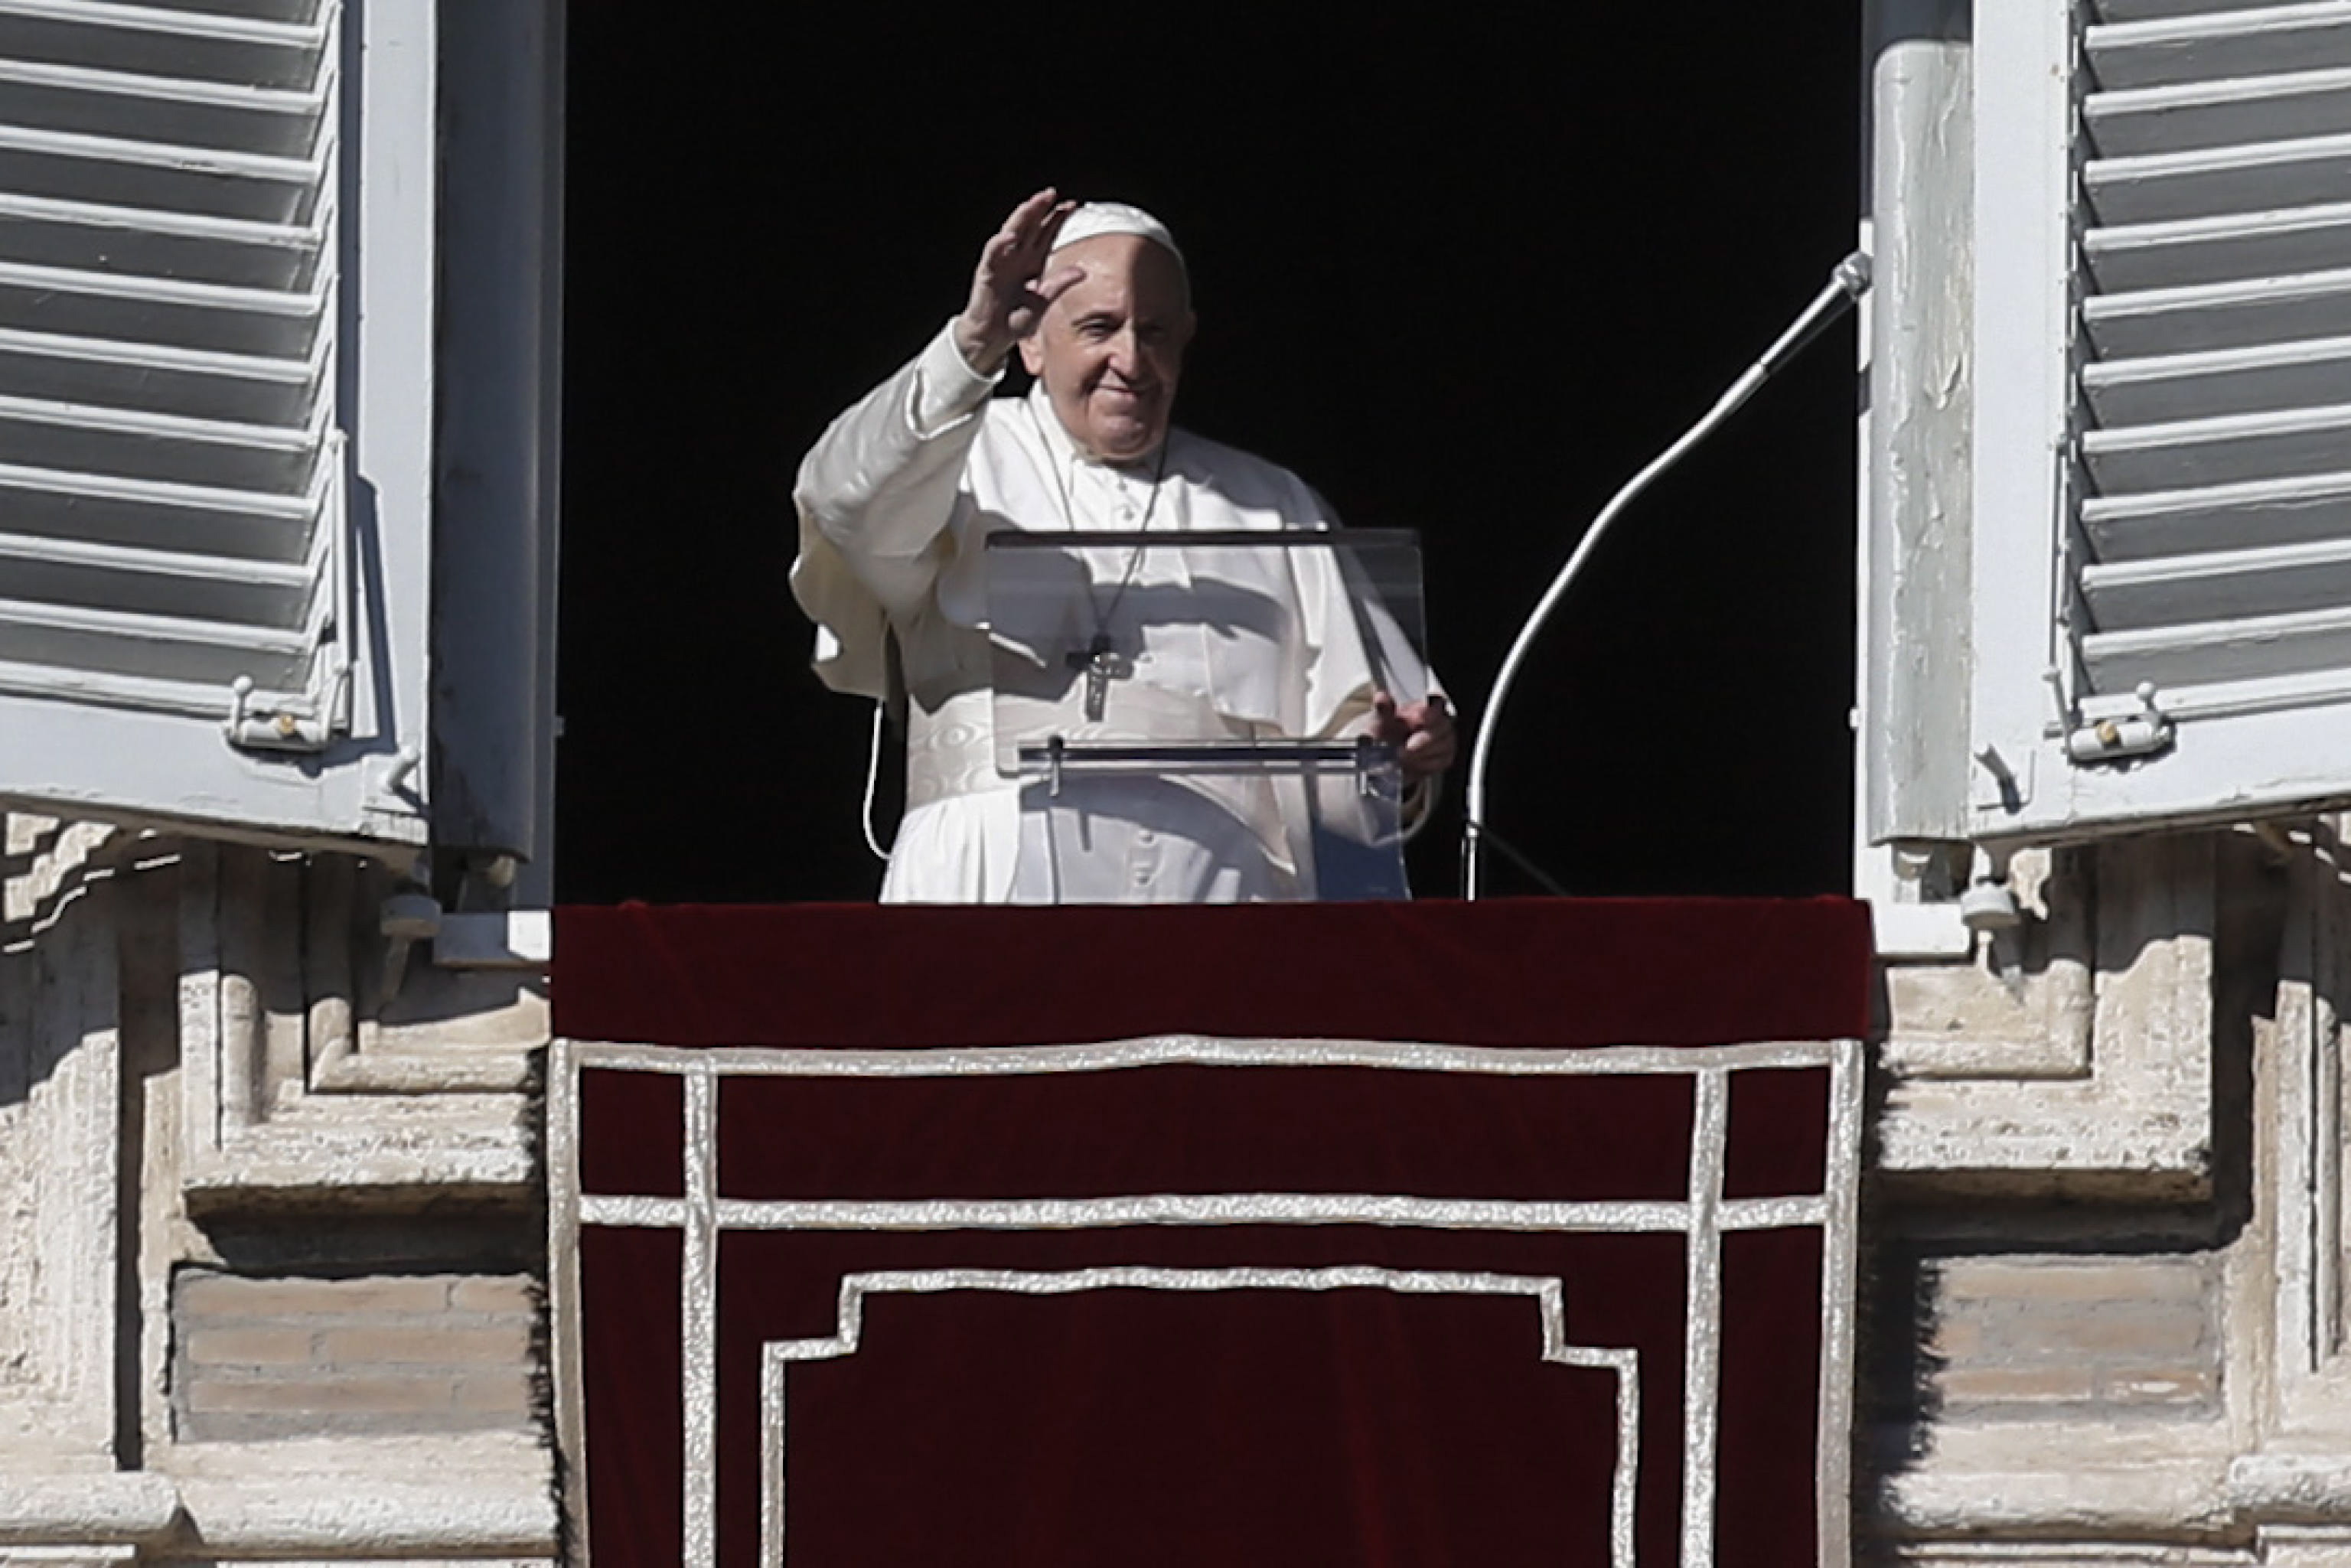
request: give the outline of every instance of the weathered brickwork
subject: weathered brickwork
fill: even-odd
[[[2217,1413],[2224,1344],[2217,1320],[2217,1273],[2203,1257],[2085,1260],[2061,1256],[1944,1257],[1921,1270],[1929,1327],[1923,1392],[1948,1417],[2046,1419],[2073,1412],[2106,1419]]]
[[[508,1429],[528,1427],[532,1419],[539,1339],[538,1307],[526,1277],[434,1274],[355,1278],[246,1278],[190,1269],[176,1278],[173,1294],[173,1410],[179,1436],[193,1440]]]

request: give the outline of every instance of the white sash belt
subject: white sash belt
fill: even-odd
[[[995,761],[992,716],[993,692],[982,687],[953,695],[934,712],[910,704],[906,751],[906,806],[908,810],[956,796],[1014,789],[1018,781],[998,772]]]

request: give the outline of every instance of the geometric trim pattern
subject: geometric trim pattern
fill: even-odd
[[[1563,1283],[1558,1280],[1375,1268],[1172,1270],[1127,1266],[1060,1271],[964,1270],[883,1271],[849,1276],[841,1285],[839,1332],[828,1338],[772,1342],[763,1347],[761,1411],[764,1439],[761,1522],[762,1563],[779,1568],[785,1563],[786,1370],[794,1362],[826,1360],[854,1354],[861,1346],[864,1299],[876,1293],[987,1291],[1044,1295],[1121,1288],[1193,1291],[1259,1290],[1324,1291],[1371,1288],[1410,1293],[1521,1296],[1533,1299],[1541,1319],[1542,1361],[1609,1370],[1616,1382],[1617,1449],[1612,1492],[1610,1535],[1613,1568],[1633,1568],[1639,1416],[1637,1351],[1568,1344]]]
[[[1361,1226],[1601,1234],[1668,1233],[1682,1239],[1685,1261],[1678,1562],[1689,1568],[1714,1563],[1724,1235],[1740,1230],[1816,1229],[1821,1242],[1818,1405],[1815,1413],[1815,1538],[1821,1564],[1847,1562],[1856,1207],[1862,1079],[1860,1044],[1853,1040],[1691,1047],[1541,1051],[1372,1041],[1222,1039],[1174,1035],[1100,1044],[882,1051],[700,1049],[558,1040],[549,1086],[550,1246],[559,1437],[569,1462],[568,1504],[579,1542],[589,1539],[578,1239],[582,1226],[664,1229],[679,1234],[684,1530],[679,1556],[687,1568],[716,1568],[719,1237],[729,1231],[1061,1230],[1134,1226]],[[779,1200],[720,1197],[716,1107],[722,1081],[737,1077],[906,1079],[1110,1072],[1174,1064],[1236,1069],[1326,1067],[1525,1077],[1672,1075],[1690,1081],[1694,1103],[1686,1193],[1677,1200],[1543,1202],[1502,1198],[1437,1199],[1401,1193],[1139,1193],[1092,1197]],[[1634,1563],[1632,1501],[1637,1480],[1638,1366],[1621,1348],[1570,1345],[1560,1281],[1535,1276],[1363,1267],[1193,1270],[1115,1267],[1062,1270],[870,1270],[841,1278],[834,1334],[764,1343],[760,1364],[762,1562],[784,1562],[783,1389],[791,1363],[844,1357],[859,1349],[864,1301],[877,1293],[993,1291],[1042,1295],[1117,1288],[1189,1291],[1373,1290],[1530,1297],[1541,1322],[1543,1360],[1608,1368],[1617,1376],[1619,1430],[1610,1518],[1612,1556],[1620,1568]],[[579,1136],[580,1075],[598,1069],[669,1075],[683,1081],[682,1196],[582,1193]],[[1741,1072],[1823,1067],[1829,1084],[1823,1186],[1817,1197],[1729,1197],[1724,1193],[1732,1082]]]

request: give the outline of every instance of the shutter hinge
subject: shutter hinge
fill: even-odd
[[[2113,763],[2152,755],[2170,747],[2175,738],[2175,726],[2158,707],[2156,686],[2144,682],[2135,691],[2141,706],[2138,713],[2074,726],[2064,739],[2068,757],[2077,765]]]

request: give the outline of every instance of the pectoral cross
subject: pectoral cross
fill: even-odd
[[[1114,679],[1123,679],[1134,674],[1133,663],[1119,653],[1107,632],[1097,632],[1085,650],[1070,652],[1065,657],[1068,667],[1083,674],[1085,682],[1083,710],[1086,720],[1099,722],[1104,717],[1109,683]]]

